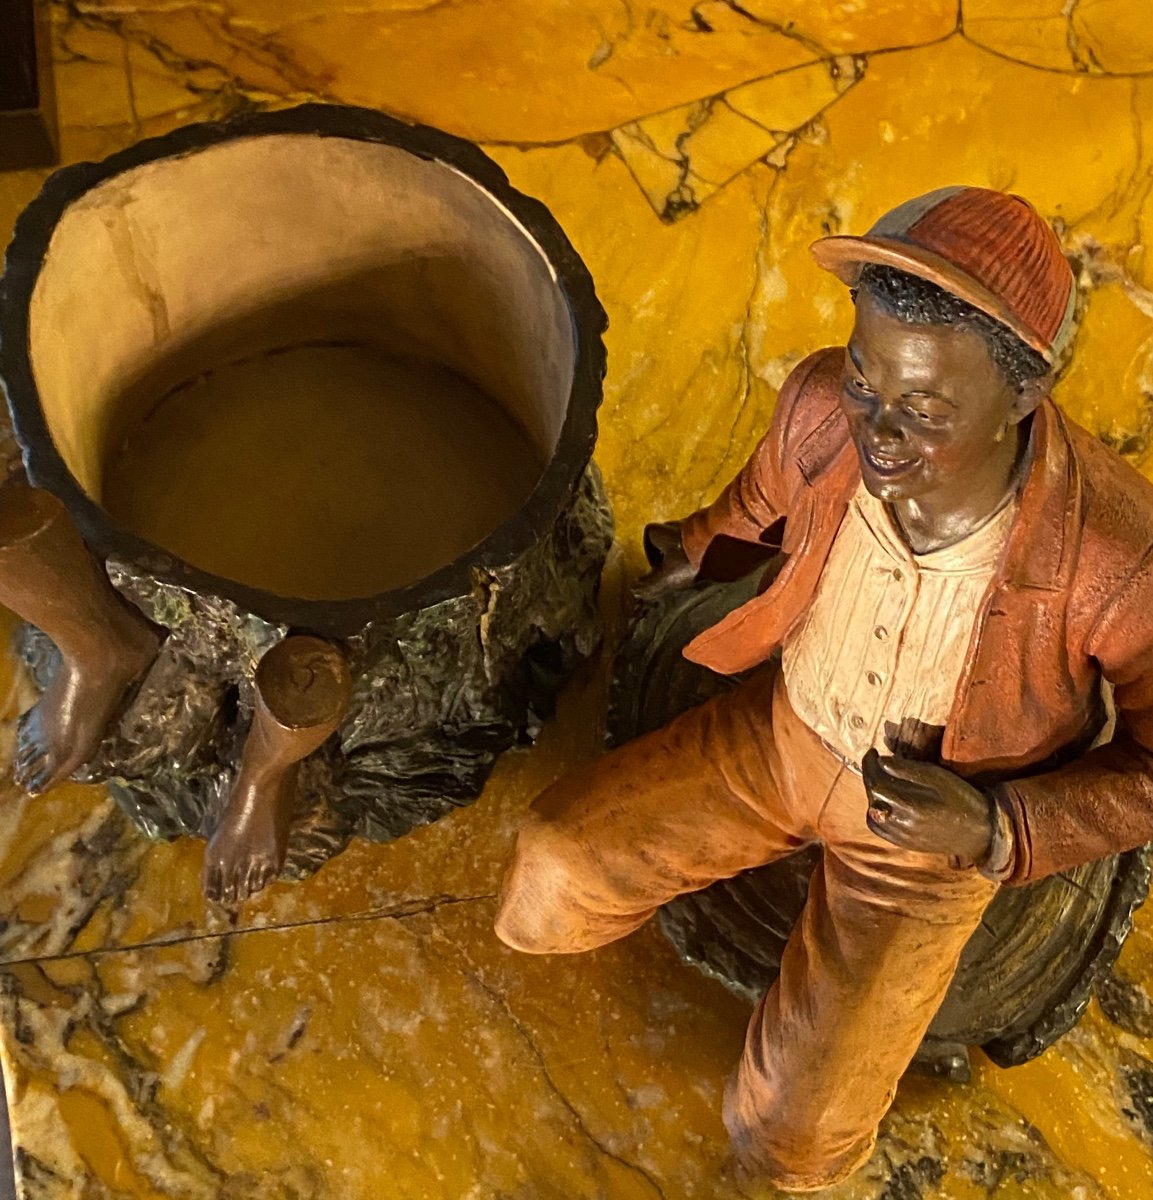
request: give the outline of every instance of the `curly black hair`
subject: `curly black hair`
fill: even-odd
[[[1049,366],[1041,355],[1029,346],[1007,326],[931,282],[889,266],[870,263],[863,266],[857,286],[851,292],[855,304],[860,291],[865,291],[884,312],[909,324],[938,324],[969,328],[984,338],[993,360],[1012,385],[1017,386],[1047,373]]]

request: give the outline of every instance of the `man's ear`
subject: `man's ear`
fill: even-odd
[[[1017,424],[1032,413],[1049,393],[1053,383],[1053,374],[1049,372],[1043,375],[1024,380],[1017,386],[1009,414],[1009,425]]]

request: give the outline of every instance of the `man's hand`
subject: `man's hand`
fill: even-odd
[[[932,763],[917,761],[898,755],[882,757],[875,748],[868,751],[862,762],[862,774],[870,802],[866,820],[872,832],[892,843],[908,850],[949,855],[966,867],[983,861],[989,853],[995,826],[994,801],[952,771]]]
[[[669,592],[686,588],[696,579],[696,573],[683,548],[679,525],[675,523],[656,523],[646,526],[644,534],[646,552],[654,569],[637,581],[632,590],[634,595],[641,600],[655,600]]]

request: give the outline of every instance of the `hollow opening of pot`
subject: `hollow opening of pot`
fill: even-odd
[[[483,541],[518,514],[559,447],[572,385],[575,351],[572,317],[553,268],[526,230],[483,188],[453,167],[377,143],[308,134],[277,134],[238,139],[133,168],[98,185],[67,207],[55,230],[33,294],[29,348],[42,409],[56,449],[81,488],[124,527],[192,565],[248,586],[312,601],[360,598],[415,583]]]

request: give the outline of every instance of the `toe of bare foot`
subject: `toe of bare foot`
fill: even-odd
[[[16,750],[16,764],[24,763],[31,755],[43,752],[42,726],[39,717],[38,706],[34,706],[19,717],[17,725]]]
[[[223,877],[221,865],[206,854],[202,876],[202,887],[207,900],[220,902],[223,892]]]
[[[276,868],[272,862],[263,858],[252,860],[244,882],[245,896],[251,896],[264,889],[275,878]]]
[[[211,841],[207,849],[202,879],[204,891],[208,899],[226,904],[235,904],[248,899],[272,883],[279,873],[279,864],[271,858],[263,855],[235,857],[226,850],[218,850]]]
[[[21,716],[18,724],[16,753],[13,766],[14,779],[28,794],[35,795],[45,791],[55,780],[56,771],[52,753],[45,733],[39,704]]]
[[[219,851],[211,841],[207,848],[202,878],[202,882],[205,895],[209,900],[225,904],[235,903],[237,870],[235,864],[227,853]]]
[[[16,752],[13,763],[13,778],[30,795],[41,794],[64,780],[91,758],[99,744],[101,730],[93,737],[74,741],[54,722],[51,697],[50,693],[19,718]]]
[[[20,719],[14,774],[17,782],[32,794],[46,791],[94,759],[117,712],[127,700],[131,686],[140,680],[155,657],[160,638],[148,627],[132,642],[127,642],[106,662],[99,663],[65,658],[38,703]]]

